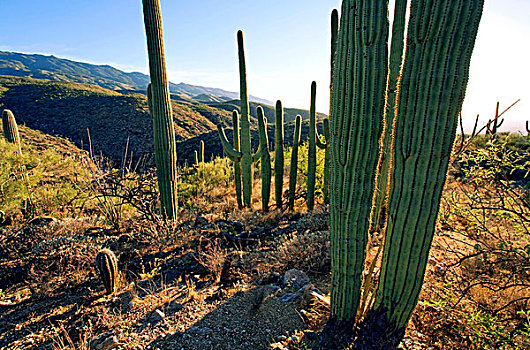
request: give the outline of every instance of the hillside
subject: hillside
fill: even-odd
[[[91,85],[2,76],[0,76],[0,108],[7,108],[13,111],[19,123],[50,134],[66,137],[86,149],[89,142],[87,132],[89,128],[92,144],[92,149],[95,154],[101,153],[112,158],[116,162],[120,162],[129,138],[129,151],[133,153],[135,158],[151,154],[153,149],[152,132],[152,123],[148,113],[146,97],[142,94],[124,94]],[[215,129],[218,122],[229,124],[231,117],[229,112],[198,103],[180,103],[174,100],[172,105],[175,121],[175,129],[177,140],[183,140]]]
[[[111,90],[129,90],[144,91],[150,81],[149,76],[138,72],[127,73],[107,65],[97,65],[37,54],[28,54],[0,51],[0,75],[7,75],[39,79],[46,79],[54,81],[72,82],[96,85]],[[197,86],[184,83],[175,84],[170,82],[169,87],[172,93],[184,98],[193,99],[204,102],[204,97],[209,95],[213,96],[212,101],[224,101],[238,98],[240,94],[216,88]],[[270,105],[272,102],[250,95],[249,100]]]

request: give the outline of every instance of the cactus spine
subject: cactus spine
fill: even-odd
[[[378,142],[383,126],[382,116],[384,112],[387,63],[387,40],[388,34],[387,1],[343,0],[342,13],[334,66],[331,114],[330,200],[331,210],[330,216],[332,269],[331,314],[332,320],[349,321],[355,318],[360,299],[360,287],[368,235],[370,208],[374,186],[374,180],[378,159]]]
[[[143,0],[143,10],[147,41],[151,81],[150,98],[150,109],[153,120],[155,157],[160,194],[162,215],[166,218],[172,220],[176,219],[178,206],[177,193],[177,170],[176,165],[177,159],[175,137],[165,61],[161,12],[159,0]]]
[[[289,176],[289,188],[288,207],[290,210],[294,210],[294,206],[296,187],[297,181],[298,159],[298,149],[300,141],[301,133],[301,127],[302,119],[300,115],[296,116],[294,135],[293,136],[293,143],[291,155],[290,171]]]
[[[96,268],[108,294],[112,294],[116,290],[118,281],[118,274],[117,259],[114,253],[107,249],[103,249],[96,255],[95,262]]]
[[[22,154],[20,137],[16,120],[12,112],[8,109],[4,109],[2,113],[2,121],[3,133],[5,138],[7,142],[13,143],[17,147],[17,151],[20,155]]]
[[[380,149],[379,170],[377,176],[376,184],[377,188],[374,194],[372,214],[372,231],[376,231],[380,232],[382,230],[386,213],[386,205],[390,167],[390,150],[392,134],[392,128],[395,115],[396,100],[398,85],[398,81],[402,65],[404,45],[404,32],[406,20],[407,0],[396,0],[393,23],[388,77],[386,95],[386,102],[384,114],[384,125],[383,134],[381,138]]]
[[[269,208],[270,193],[271,187],[271,163],[268,142],[267,125],[267,121],[264,115],[263,107],[258,106],[257,111],[258,118],[259,136],[259,149],[255,156],[255,160],[260,159],[261,168],[262,190],[262,211],[267,212]]]
[[[275,184],[275,196],[277,208],[282,211],[283,207],[282,199],[283,193],[283,187],[284,165],[284,117],[282,103],[278,100],[276,104],[276,108],[275,133],[275,157],[274,162]]]
[[[393,171],[391,175],[388,208],[388,219],[380,282],[372,315],[383,315],[388,323],[402,335],[418,299],[424,276],[440,203],[442,189],[445,181],[451,151],[456,133],[459,112],[462,105],[469,74],[470,61],[485,0],[464,1],[437,1],[430,4],[413,1],[411,7],[406,51],[397,108],[397,114],[394,130],[394,143],[391,150]],[[422,91],[421,97],[417,95],[416,91]]]

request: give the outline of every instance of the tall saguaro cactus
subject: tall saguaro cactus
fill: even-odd
[[[172,220],[176,219],[178,206],[177,191],[177,169],[176,165],[177,159],[175,138],[167,75],[164,50],[162,20],[160,4],[159,0],[142,0],[148,51],[151,82],[149,93],[150,112],[152,113],[153,122],[155,157],[158,182],[160,193],[162,214],[166,218]]]
[[[373,175],[378,157],[374,155],[384,118],[392,131],[390,140],[381,139],[389,157],[388,210],[384,226],[385,238],[380,279],[374,304],[359,328],[355,342],[355,349],[395,349],[400,342],[417,301],[423,281],[451,151],[469,74],[470,60],[485,0],[448,1],[411,0],[405,58],[402,64],[405,0],[396,0],[396,13],[390,58],[390,73],[387,66],[386,41],[388,34],[387,1],[344,0],[333,79],[331,134],[331,218],[332,290],[331,307],[332,319],[351,324],[356,316],[366,240],[370,225],[370,212],[366,208],[375,189]],[[385,95],[389,103],[385,107]]]
[[[384,247],[380,282],[372,315],[382,315],[391,329],[397,329],[397,338],[401,339],[418,299],[424,277],[449,161],[457,127],[459,113],[464,99],[469,73],[470,61],[485,0],[468,0],[464,1],[433,1],[432,5],[421,1],[412,1],[410,13],[407,46],[399,93],[394,135],[394,144],[391,150],[393,171],[391,175],[386,234],[386,243]]]
[[[360,299],[360,287],[368,235],[370,208],[378,159],[378,142],[383,126],[382,116],[384,112],[387,63],[387,40],[388,34],[387,1],[375,0],[370,2],[359,0],[343,0],[341,22],[338,36],[332,88],[330,162],[330,217],[332,273],[331,314],[333,319],[349,322],[355,318]]]
[[[275,197],[277,208],[281,211],[283,206],[282,200],[283,192],[284,161],[284,117],[282,104],[280,100],[276,101],[276,105],[275,134],[275,157],[274,162],[275,184]]]
[[[17,152],[21,155],[22,154],[20,137],[16,120],[13,113],[9,109],[4,109],[2,113],[2,121],[3,133],[6,140],[8,142],[15,144],[17,148]]]
[[[239,141],[240,149],[236,150],[240,155],[239,160],[241,168],[242,178],[243,202],[244,206],[251,207],[252,191],[252,170],[253,158],[251,144],[248,95],[247,90],[246,67],[244,47],[243,32],[238,30],[237,35],[238,52],[240,81],[240,89],[241,111]],[[226,153],[230,153],[234,154],[234,152],[228,152],[225,147],[230,147],[225,137],[221,142]],[[224,132],[219,131],[221,139],[223,138]],[[236,180],[236,187],[237,185],[237,178]]]
[[[293,143],[292,147],[290,164],[289,183],[289,188],[288,207],[290,211],[294,209],[295,196],[297,180],[298,160],[298,151],[301,135],[301,127],[302,119],[300,115],[296,115],[295,128],[293,136]]]

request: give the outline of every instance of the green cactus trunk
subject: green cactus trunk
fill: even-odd
[[[195,166],[197,167],[198,166],[200,162],[199,157],[197,150],[195,150],[194,153],[195,162],[194,165]]]
[[[241,116],[240,144],[242,156],[241,159],[242,179],[243,199],[245,206],[251,208],[252,190],[252,162],[252,154],[250,128],[249,113],[249,106],[247,89],[246,68],[243,34],[243,31],[238,31],[237,35],[239,63],[240,83]]]
[[[330,149],[329,145],[330,141],[330,126],[329,119],[325,118],[323,121],[323,125],[324,137],[326,141],[325,153],[324,174],[324,183],[323,190],[324,202],[327,203],[329,202],[329,175],[330,171],[329,167],[330,157]]]
[[[259,136],[259,140],[260,144],[258,153],[255,156],[256,159],[260,159],[261,168],[262,190],[262,210],[266,213],[269,209],[269,204],[271,188],[271,165],[270,154],[268,145],[267,122],[266,118],[265,118],[263,109],[260,105],[257,109],[258,120]]]
[[[242,183],[241,164],[239,160],[234,160],[234,168],[235,186],[237,203],[239,208],[243,208],[242,191]],[[233,146],[236,151],[240,152],[240,138],[239,117],[238,113],[235,109],[232,114],[233,128]]]
[[[107,294],[112,294],[116,290],[118,282],[118,274],[117,259],[114,253],[107,249],[103,249],[96,255],[95,262],[96,268],[101,279],[105,287]]]
[[[374,308],[367,322],[372,318],[383,317],[389,329],[394,329],[400,339],[416,305],[423,281],[441,198],[451,152],[456,132],[459,112],[464,99],[469,73],[470,60],[485,0],[453,1],[432,1],[413,1],[411,7],[406,52],[398,99],[397,114],[393,134],[394,143],[391,151],[393,168],[390,181],[386,243],[384,248],[381,275]]]
[[[199,162],[205,162],[205,144],[203,140],[201,140],[200,143],[199,158]]]
[[[175,137],[165,61],[162,24],[161,10],[159,0],[143,0],[143,8],[148,50],[150,74],[151,78],[150,103],[153,122],[155,157],[160,195],[162,216],[170,220],[175,220],[177,216],[178,205],[177,192],[177,161]]]
[[[284,119],[282,103],[278,100],[276,104],[275,136],[275,156],[274,163],[275,185],[275,196],[277,208],[281,211],[283,208],[282,198],[283,196],[283,188],[284,166]]]
[[[309,124],[309,133],[308,156],[307,183],[307,207],[310,212],[314,209],[315,197],[316,171],[316,149],[317,145],[316,124],[316,82],[313,81],[311,85],[310,119]]]
[[[292,148],[290,165],[289,182],[289,188],[288,207],[290,211],[294,209],[295,196],[297,181],[298,159],[298,149],[300,141],[301,135],[301,127],[302,119],[300,115],[296,116],[294,135],[293,136],[293,144]]]
[[[360,300],[361,277],[364,265],[369,226],[369,217],[378,159],[379,138],[382,132],[388,57],[387,38],[388,34],[387,1],[344,0],[342,7],[341,25],[339,31],[334,73],[331,116],[330,201],[331,257],[332,265],[331,318],[340,321],[354,320]]]
[[[18,128],[15,117],[11,111],[5,108],[2,113],[2,121],[3,133],[5,138],[7,142],[15,144],[17,148],[17,152],[22,155],[21,145],[21,141]]]
[[[396,0],[395,5],[392,33],[388,78],[386,94],[387,94],[384,116],[384,129],[381,141],[381,150],[379,162],[379,169],[377,179],[377,188],[374,194],[372,214],[372,231],[380,233],[383,228],[386,212],[386,203],[387,197],[390,167],[390,150],[393,125],[395,115],[396,99],[398,85],[398,81],[402,66],[404,46],[404,32],[406,20],[407,0]]]

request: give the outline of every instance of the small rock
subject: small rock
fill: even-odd
[[[213,330],[207,327],[202,327],[194,326],[187,330],[187,333],[197,335],[202,335],[204,336],[213,335]]]
[[[283,280],[283,284],[287,287],[291,287],[295,289],[298,289],[310,283],[310,279],[309,278],[305,273],[299,270],[295,269],[292,269],[287,271],[284,275]]]
[[[110,350],[115,348],[119,346],[120,345],[116,336],[114,336],[109,333],[104,333],[100,335],[92,338],[89,342],[89,349],[92,350]]]
[[[194,227],[196,228],[200,227],[199,228],[209,224],[208,220],[205,217],[201,216],[197,216],[195,220]]]

